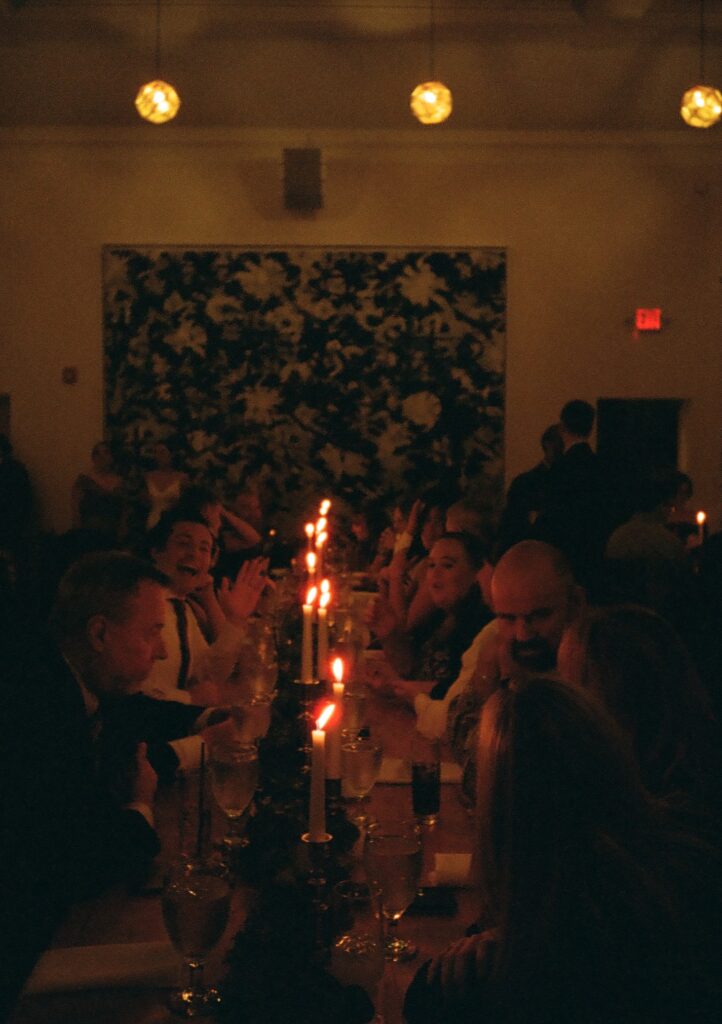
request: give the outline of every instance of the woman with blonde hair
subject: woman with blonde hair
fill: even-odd
[[[409,1024],[484,1022],[490,1024],[675,1024],[682,1021],[709,1024],[722,1018],[720,979],[721,896],[718,852],[675,832],[643,788],[632,758],[614,723],[592,697],[569,685],[543,678],[495,691],[483,709],[479,735],[478,849],[482,932],[459,942],[417,974],[406,996],[405,1015]]]

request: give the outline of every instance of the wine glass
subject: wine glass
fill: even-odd
[[[363,728],[367,725],[366,714],[368,695],[367,688],[358,686],[352,689],[348,687],[344,693],[343,704],[343,721],[342,736],[347,743],[356,739]]]
[[[230,885],[224,870],[220,864],[204,859],[183,858],[172,866],[166,880],[162,896],[162,909],[166,929],[174,947],[183,956],[188,972],[188,984],[170,995],[169,1004],[174,1013],[184,1018],[212,1014],[220,1002],[219,992],[213,987],[204,986],[203,969],[208,956],[222,937],[228,920],[230,905]]]
[[[384,972],[385,958],[383,928],[380,905],[379,888],[362,882],[348,880],[337,883],[333,891],[334,931],[335,936],[331,948],[330,973],[344,985],[357,985],[364,988],[372,1003],[376,1003],[377,990]],[[381,1023],[382,1017],[378,1013],[374,1018],[375,1024]]]
[[[421,829],[418,823],[414,820],[396,822],[387,824],[375,823],[368,826],[364,849],[364,860],[367,878],[370,884],[379,888],[383,916],[387,923],[387,935],[385,947],[386,959],[396,962],[412,959],[417,954],[417,947],[408,940],[399,939],[396,933],[398,922],[416,896],[422,869],[422,848]]]
[[[369,817],[366,807],[368,794],[374,786],[380,771],[382,760],[382,747],[371,738],[358,737],[342,743],[342,791],[344,796],[355,802],[350,818],[357,826],[362,827],[368,823]]]
[[[242,836],[241,823],[243,816],[255,793],[258,779],[258,752],[255,744],[237,744],[230,746],[218,746],[213,749],[210,756],[211,782],[212,791],[216,802],[225,815],[228,823],[228,830],[223,840],[224,844],[231,849],[246,845],[249,841]]]

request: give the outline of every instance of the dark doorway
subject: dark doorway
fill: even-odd
[[[599,399],[597,403],[597,450],[614,483],[613,491],[616,507],[614,517],[620,522],[633,513],[640,482],[647,478],[652,469],[666,467],[677,467],[678,456],[680,411],[684,403],[684,399]]]

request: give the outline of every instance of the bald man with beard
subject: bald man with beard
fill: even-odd
[[[474,752],[476,748],[476,732],[481,709],[488,696],[504,683],[528,677],[555,673],[558,648],[565,628],[578,617],[586,601],[584,589],[576,583],[567,559],[558,549],[541,541],[525,540],[511,547],[496,564],[491,582],[491,595],[495,617],[486,629],[495,634],[494,644],[483,645],[488,654],[480,660],[470,685],[449,706],[447,730],[454,753],[464,768],[464,789],[471,800],[475,790]]]

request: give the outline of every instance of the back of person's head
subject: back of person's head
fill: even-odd
[[[569,681],[590,691],[598,697],[630,740],[646,786],[654,793],[664,793],[676,785],[702,783],[708,728],[711,718],[706,698],[689,653],[675,629],[663,618],[649,609],[632,605],[620,605],[590,610],[569,628],[560,648],[558,669]]]
[[[595,410],[591,404],[583,400],[578,399],[567,402],[561,410],[560,421],[561,428],[571,435],[584,438],[588,438],[591,434],[595,418]]]
[[[471,535],[477,538],[482,542],[488,543],[490,532],[488,521],[481,509],[475,504],[467,499],[462,499],[447,507],[445,523],[447,530],[451,532],[459,532]]]
[[[99,615],[114,621],[122,621],[127,613],[129,600],[137,593],[142,582],[152,582],[164,587],[168,585],[167,577],[149,563],[132,555],[116,551],[109,551],[85,555],[71,566],[60,581],[50,619],[50,627],[60,642],[83,637],[88,621],[94,616]]]
[[[6,434],[0,432],[0,460],[11,457],[13,450],[12,445]]]
[[[625,1005],[628,985],[637,986],[648,995],[649,975],[641,976],[656,940],[673,941],[672,935],[658,936],[675,896],[664,889],[664,872],[658,861],[662,833],[627,747],[612,720],[592,696],[561,682],[540,678],[494,692],[483,709],[479,729],[478,774],[479,868],[483,906],[499,938],[491,975],[494,996],[505,1011],[493,1020],[615,1021],[611,1008]],[[539,1017],[520,1014],[539,999]],[[600,1018],[589,1016],[591,1007],[599,1010]]]
[[[559,424],[555,423],[546,428],[540,439],[540,445],[544,453],[545,460],[550,464],[556,461],[563,453],[564,448],[559,426]]]

